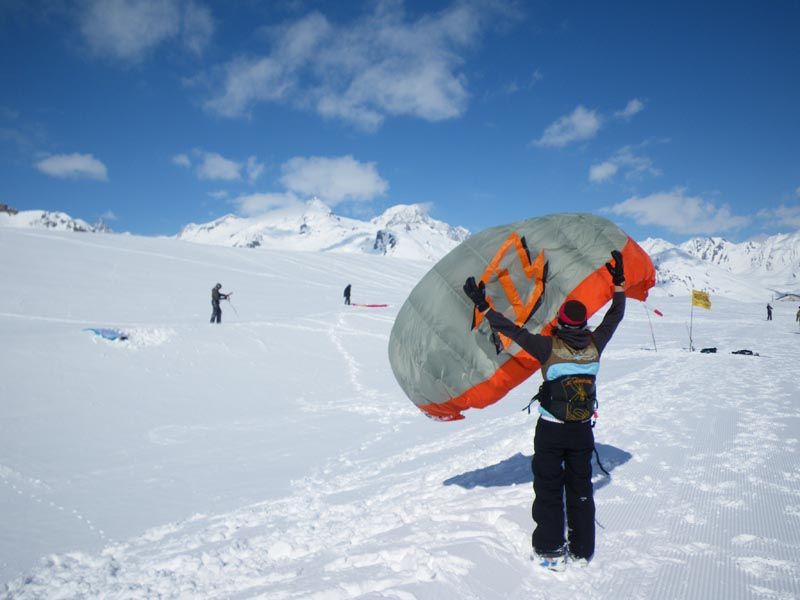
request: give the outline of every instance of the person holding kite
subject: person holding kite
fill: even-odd
[[[534,334],[492,309],[486,299],[484,282],[477,284],[472,276],[467,279],[463,289],[479,311],[483,313],[494,331],[511,339],[540,363],[544,380],[536,397],[540,405],[534,440],[534,455],[532,460],[534,497],[532,515],[536,525],[532,537],[533,550],[541,566],[558,571],[565,569],[567,558],[586,565],[592,559],[595,547],[595,508],[593,496],[591,457],[594,447],[592,418],[597,404],[595,382],[600,356],[623,318],[625,309],[625,278],[622,254],[614,249],[611,262],[605,263],[614,287],[612,302],[601,323],[593,332],[587,328],[587,306],[576,300],[566,300],[560,308],[551,335]],[[568,536],[565,542],[565,511]]]

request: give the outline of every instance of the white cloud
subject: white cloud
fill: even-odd
[[[603,182],[614,176],[618,170],[618,166],[612,161],[608,161],[590,166],[589,180],[593,182]]]
[[[208,196],[213,198],[217,200],[223,200],[229,198],[229,193],[225,190],[216,190],[214,191],[208,192]]]
[[[191,161],[187,154],[176,154],[178,155],[173,156],[171,160],[174,165],[179,166],[185,168],[191,168]]]
[[[200,149],[195,149],[191,151],[194,156],[195,173],[200,180],[241,181],[244,175],[250,183],[254,183],[263,173],[265,165],[259,162],[256,156],[250,156],[244,163],[227,158],[216,152],[207,152]],[[181,153],[172,157],[172,163],[183,168],[192,168],[193,160],[185,153]]]
[[[719,206],[698,196],[687,196],[684,189],[679,189],[668,192],[660,192],[644,197],[632,197],[611,207],[609,211],[616,215],[632,218],[638,225],[657,225],[677,234],[712,234],[725,231],[740,229],[749,223],[749,218],[732,214],[730,208],[726,205]]]
[[[260,102],[282,102],[317,111],[320,115],[349,121],[367,129],[377,128],[387,116],[405,115],[435,121],[459,117],[466,109],[468,95],[465,76],[462,71],[465,51],[476,42],[493,9],[482,3],[456,3],[442,11],[408,20],[400,2],[379,2],[373,13],[347,25],[335,25],[317,11],[272,31],[270,52],[260,56],[235,59],[222,68],[222,92],[209,99],[205,105],[208,109],[228,117],[246,116]]]
[[[634,98],[628,102],[626,106],[623,110],[615,112],[614,116],[621,119],[628,120],[638,113],[644,109],[644,104],[640,99]]]
[[[769,220],[773,222],[777,225],[794,229],[800,229],[800,205],[789,206],[782,204],[774,209],[764,209],[758,212],[758,217]],[[800,189],[796,190],[796,192],[800,198]]]
[[[541,146],[562,147],[572,142],[589,139],[595,136],[602,124],[602,118],[596,111],[587,109],[580,104],[570,115],[565,115],[547,127],[541,137],[535,143]]]
[[[222,86],[224,90],[223,94],[209,100],[205,104],[206,108],[223,116],[230,117],[236,117],[245,115],[253,104],[263,101],[278,101],[287,97],[292,82],[278,62],[270,58],[259,59],[236,59],[224,67],[225,75],[225,80]]]
[[[196,170],[197,175],[200,179],[207,180],[214,180],[235,181],[241,179],[241,171],[243,167],[241,163],[228,159],[217,153],[213,152],[200,152],[201,161]]]
[[[211,39],[213,35],[215,26],[211,11],[206,7],[190,1],[186,4],[183,19],[182,40],[185,47],[196,55],[201,55]]]
[[[287,161],[281,166],[282,174],[280,181],[284,191],[240,195],[230,201],[238,206],[241,213],[247,216],[257,215],[272,210],[300,204],[315,197],[330,207],[345,201],[360,202],[367,202],[385,193],[390,186],[379,174],[375,163],[361,163],[349,155],[338,157],[296,157]],[[260,170],[264,167],[252,156],[248,161],[251,169]],[[228,195],[219,191],[215,197],[224,198]]]
[[[264,170],[265,166],[263,163],[259,163],[255,156],[250,156],[247,160],[246,167],[245,167],[249,183],[253,183],[260,177]]]
[[[180,38],[187,49],[199,55],[208,43],[214,31],[214,21],[208,8],[191,1],[187,2],[181,11],[181,0],[86,0],[83,4],[83,10],[79,18],[81,31],[92,50],[98,55],[129,62],[139,62],[152,50],[166,41]]]
[[[246,216],[250,216],[262,214],[268,211],[302,203],[302,201],[294,194],[290,192],[285,192],[281,193],[258,193],[239,196],[234,201],[238,206],[241,213]]]
[[[794,228],[800,229],[800,206],[787,206],[781,205],[776,211],[776,216],[778,217],[780,225],[788,226]]]
[[[81,30],[87,41],[96,53],[128,61],[138,61],[151,49],[165,40],[178,34],[180,27],[180,12],[177,0],[89,0],[81,19]]]
[[[99,218],[103,221],[114,221],[118,220],[118,218],[113,211],[109,210],[105,211]]]
[[[321,157],[294,157],[282,165],[283,174],[280,181],[289,192],[302,196],[316,196],[332,207],[343,201],[368,201],[384,194],[388,189],[388,182],[379,176],[375,163],[361,163],[349,155],[335,158]]]
[[[624,146],[607,160],[603,162],[590,167],[589,178],[591,182],[603,182],[609,180],[620,171],[624,171],[626,179],[633,179],[648,175],[657,176],[661,175],[661,171],[654,166],[651,159],[644,156],[638,155],[634,152],[635,148],[631,146]]]
[[[73,178],[77,179],[82,178],[94,179],[103,181],[107,181],[107,169],[105,165],[90,154],[83,154],[73,153],[71,154],[51,155],[35,163],[35,167],[40,171],[51,176],[65,178]]]

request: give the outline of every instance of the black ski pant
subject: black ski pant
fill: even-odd
[[[595,509],[593,494],[591,458],[594,446],[593,430],[590,423],[556,423],[540,418],[537,423],[534,441],[534,455],[532,459],[534,498],[532,513],[536,526],[532,538],[534,551],[540,554],[559,552],[565,546],[565,503],[569,552],[577,557],[591,559],[594,552],[595,536]]]
[[[221,323],[221,317],[222,313],[220,305],[212,302],[212,313],[210,321],[212,323]]]

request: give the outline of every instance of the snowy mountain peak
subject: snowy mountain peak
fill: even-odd
[[[740,299],[766,299],[774,291],[786,292],[797,290],[800,283],[800,231],[792,234],[782,234],[736,243],[720,237],[693,238],[677,246],[663,240],[649,238],[640,244],[651,255],[657,271],[657,283],[660,289],[670,294],[683,294],[692,289],[706,290],[712,293]]]
[[[212,231],[212,230],[230,225],[234,225],[242,220],[241,218],[232,214],[227,214],[203,225],[197,225],[191,224],[186,226],[183,231],[195,227],[197,227],[205,231]]]
[[[638,244],[649,254],[652,255],[677,247],[673,244],[660,238],[647,238]]]
[[[0,227],[25,228],[45,229],[57,231],[66,231],[100,233],[111,231],[106,224],[99,220],[96,224],[91,224],[81,219],[73,218],[65,212],[37,210],[19,211],[5,204],[0,204]]]
[[[327,215],[333,214],[330,207],[320,200],[315,197],[309,201],[305,203],[305,213],[311,214],[316,213]]]
[[[315,198],[305,203],[274,210],[260,216],[246,218],[229,215],[206,224],[186,226],[178,235],[179,239],[198,243],[257,248],[389,255],[404,258],[430,261],[437,260],[470,235],[467,230],[432,219],[423,205],[399,205],[388,208],[382,215],[366,221],[335,215],[327,205]]]
[[[780,234],[767,237],[758,241],[752,240],[740,243],[735,243],[718,237],[694,238],[679,246],[689,254],[718,265],[735,274],[750,274],[766,271],[784,279],[786,283],[796,283],[800,269],[800,231],[792,234]]]
[[[385,210],[383,214],[373,219],[372,222],[385,226],[396,225],[409,225],[427,223],[433,221],[428,215],[427,208],[419,204],[406,205],[400,204],[391,207]]]

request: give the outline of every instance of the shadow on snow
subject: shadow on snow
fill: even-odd
[[[493,465],[470,471],[452,477],[444,481],[443,485],[457,485],[464,488],[509,486],[519,484],[532,483],[533,479],[531,457],[518,453],[513,456]],[[625,463],[633,457],[630,453],[610,445],[597,443],[596,448],[605,469],[611,473],[616,467]],[[599,490],[610,482],[610,478],[599,468],[596,458],[593,453],[592,460],[592,466],[594,489]]]

